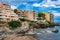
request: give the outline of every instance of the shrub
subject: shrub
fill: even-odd
[[[20,18],[21,21],[26,21],[26,19],[24,18]]]
[[[8,23],[9,27],[10,25],[10,29],[15,30],[13,29],[17,29],[16,28],[21,26],[21,23],[18,21],[11,21],[9,22]]]

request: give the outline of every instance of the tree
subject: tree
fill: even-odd
[[[14,11],[16,14],[18,10],[16,9],[14,9]]]
[[[29,27],[38,28],[39,26],[38,27],[38,22],[31,21],[29,24]]]
[[[20,18],[20,21],[24,22],[24,21],[28,20],[24,18]]]
[[[45,14],[41,13],[38,13],[38,17],[39,19],[43,19],[44,21],[45,18]]]
[[[14,29],[12,30],[16,29],[16,28],[21,26],[21,23],[18,21],[11,21],[9,22],[8,23],[9,27],[10,25],[10,29]]]

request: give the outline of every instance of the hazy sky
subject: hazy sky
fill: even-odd
[[[8,3],[8,4],[12,5],[13,10],[15,8],[16,8],[28,10],[34,10],[40,12],[44,11],[47,12],[52,12],[50,13],[54,14],[54,21],[56,22],[60,22],[60,0],[0,0],[2,2]]]

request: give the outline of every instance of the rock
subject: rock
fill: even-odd
[[[0,40],[1,40],[5,37],[7,36],[10,31],[7,27],[0,27]]]
[[[13,35],[9,35],[5,38],[3,39],[6,40],[37,40],[37,39],[31,36],[25,36]]]
[[[52,30],[52,32],[56,33],[60,32],[56,29]]]

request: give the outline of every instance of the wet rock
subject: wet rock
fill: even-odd
[[[52,30],[52,32],[56,33],[60,32],[56,29]]]

